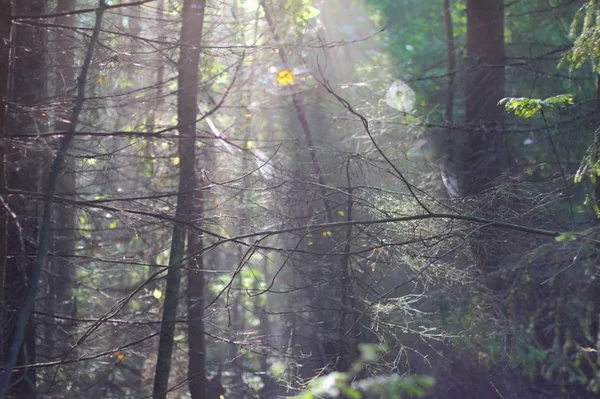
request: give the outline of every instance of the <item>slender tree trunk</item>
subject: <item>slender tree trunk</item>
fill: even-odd
[[[70,264],[68,256],[73,254],[74,246],[77,239],[75,233],[75,214],[73,205],[55,205],[55,217],[53,221],[53,231],[49,250],[55,255],[50,259],[49,264],[51,279],[49,283],[54,303],[54,313],[75,317],[75,304],[72,290],[75,275],[73,266]],[[54,86],[55,96],[58,102],[63,103],[56,114],[55,131],[68,131],[70,101],[69,89],[75,87],[76,68],[74,42],[68,38],[69,32],[58,33],[55,41],[56,47]],[[75,163],[72,157],[66,156],[64,162],[59,168],[57,183],[57,194],[64,198],[75,199]],[[66,322],[64,326],[59,324],[54,346],[51,355],[58,356],[67,352],[71,347],[72,332],[71,322]],[[60,13],[76,9],[76,0],[58,0],[56,12]],[[74,26],[74,16],[67,15],[57,18],[56,24]]]
[[[11,33],[12,29],[12,0],[0,0],[0,196],[2,196],[2,203],[0,203],[0,324],[0,342],[3,348],[6,341],[6,337],[4,327],[7,313],[6,310],[7,304],[5,296],[7,248],[8,221],[10,217],[5,203],[7,191],[6,172],[6,148],[8,144],[7,119],[7,103],[9,94],[10,82],[10,66],[12,37]],[[4,355],[5,351],[0,349],[0,363],[4,364],[5,359]]]
[[[162,53],[156,53],[156,59],[157,67],[156,78],[157,90],[156,95],[146,122],[146,128],[149,133],[154,133],[156,130],[158,115],[161,109],[163,101],[163,92],[164,74],[165,70]],[[155,163],[150,161],[155,150],[154,145],[155,141],[154,138],[150,138],[145,141],[145,158],[143,178],[147,187],[152,187],[152,182],[155,175]],[[149,358],[145,358],[143,362],[141,377],[138,385],[140,392],[145,392],[150,389],[147,382],[151,379],[146,371],[153,366],[149,364],[154,362]],[[160,0],[156,8],[156,17],[158,21],[164,19],[164,0]],[[164,40],[164,32],[162,29],[157,33],[157,40]],[[156,254],[153,254],[150,261],[155,264],[157,263]],[[152,271],[147,269],[145,278],[149,278]],[[151,287],[156,289],[156,286]]]
[[[594,184],[595,202],[596,207],[595,211],[597,215],[597,219],[600,220],[600,178],[596,177],[596,180]],[[596,115],[600,121],[600,75],[596,75]],[[600,158],[600,125],[596,130],[594,136],[594,148],[596,156],[596,163]]]
[[[346,234],[343,255],[341,261],[341,305],[339,329],[339,333],[341,349],[341,369],[345,370],[349,369],[351,362],[356,356],[357,335],[351,333],[356,331],[358,326],[355,326],[356,318],[356,302],[354,296],[353,281],[351,271],[351,258],[352,236],[353,232],[352,225],[348,224],[346,228]],[[352,180],[350,176],[350,164],[351,160],[349,159],[346,165],[346,175],[348,188],[348,192],[346,206],[346,220],[350,223],[353,219],[353,209],[354,205]]]
[[[314,142],[313,134],[310,128],[300,94],[290,91],[295,112],[306,140],[311,161],[311,165],[318,182],[321,187],[321,194],[323,198],[323,202],[326,213],[327,221],[330,223],[334,221],[333,212],[330,204],[327,198],[327,190],[325,189],[326,183],[324,179],[318,158],[316,148]],[[265,1],[261,0],[260,4],[265,14],[265,18],[269,27],[270,32],[275,42],[280,44],[280,39],[276,31],[276,28],[271,15],[269,7]],[[285,48],[279,48],[278,52],[285,68],[290,70],[291,66],[288,63]]]
[[[204,290],[205,286],[204,273],[204,255],[198,255],[193,258],[187,274],[188,283],[187,296],[188,320],[188,343],[189,347],[188,362],[188,376],[190,392],[192,399],[206,399],[206,344],[205,340],[203,319],[204,315]],[[196,232],[190,232],[188,239],[189,254],[197,253],[201,251],[203,247],[203,242]],[[194,201],[194,215],[197,217],[203,214],[203,191],[198,191],[195,196]]]
[[[13,145],[10,137],[13,132],[23,131],[32,132],[37,130],[38,122],[34,112],[26,112],[28,108],[36,106],[45,94],[46,75],[44,54],[46,41],[46,35],[43,29],[23,25],[15,27],[14,40],[8,44],[14,44],[14,66],[12,73],[16,90],[10,96],[15,106],[7,110],[5,151],[6,163],[6,188],[36,192],[39,188],[37,176],[40,170],[41,150],[31,143],[19,146]],[[5,362],[10,362],[10,350],[20,339],[17,334],[19,328],[16,316],[26,302],[27,291],[32,282],[34,265],[33,256],[36,252],[36,238],[38,231],[37,207],[33,202],[12,196],[6,202],[12,214],[8,221],[7,256],[5,274],[4,296],[3,301],[10,311],[6,313],[3,321],[5,340],[3,341]],[[36,394],[36,372],[32,369],[21,369],[13,374],[8,394],[25,398],[33,398]],[[35,364],[35,324],[33,316],[29,316],[26,321],[23,343],[15,354],[16,365]],[[45,10],[44,2],[40,0],[15,2],[15,14],[43,14]]]
[[[448,89],[445,110],[446,121],[450,123],[453,119],[454,98],[455,82],[455,78],[456,60],[454,39],[453,28],[452,7],[449,0],[444,0],[444,10],[446,34],[447,46],[447,57]]]
[[[187,279],[188,345],[188,384],[192,399],[198,399],[213,398],[211,390],[220,385],[220,379],[207,380],[206,355],[206,345],[204,325],[205,291],[206,284],[204,270],[208,262],[213,263],[219,256],[208,258],[202,253],[204,245],[202,238],[197,232],[189,232],[188,237],[188,255],[196,254],[192,260],[191,267],[188,268]],[[204,190],[194,191],[193,208],[193,219],[200,219],[204,214],[204,205],[207,200],[207,196]],[[211,151],[211,144],[205,143],[201,155],[205,169],[214,170],[214,161]],[[204,186],[209,183],[203,178],[196,178],[197,186]],[[217,260],[216,263],[221,263]]]
[[[179,192],[177,197],[176,220],[189,220],[191,213],[193,196],[190,190],[194,183],[195,151],[196,144],[195,133],[197,116],[198,76],[199,61],[205,5],[205,0],[184,0],[183,7],[183,18],[181,32],[181,44],[178,83],[179,87],[177,103],[179,138],[178,148],[180,160]],[[173,228],[172,242],[163,309],[162,322],[154,384],[153,395],[155,399],[166,398],[168,390],[168,382],[171,366],[175,320],[177,312],[182,263],[185,251],[186,226],[176,223]]]
[[[330,223],[335,220],[331,202],[328,198],[327,183],[323,175],[320,163],[317,154],[317,150],[314,139],[314,132],[311,130],[302,98],[302,94],[290,90],[290,94],[295,113],[306,142],[311,163],[312,171],[320,187],[319,191],[322,198],[326,220]],[[320,344],[316,329],[307,326],[307,332],[297,334],[298,340],[303,340],[299,347],[304,346],[304,352],[319,353]],[[314,277],[315,281],[323,281],[327,272],[329,271],[345,282],[346,270],[341,261],[335,260],[330,271],[320,265],[315,271]],[[269,5],[266,1],[260,0],[260,6],[264,9],[265,19],[275,43],[281,43]],[[314,355],[312,361],[303,361],[300,373],[305,377],[312,377],[317,368],[323,367],[323,360]],[[331,307],[324,303],[326,293],[319,290],[315,296],[311,306],[318,309],[326,309]],[[349,295],[344,295],[341,299],[339,316],[345,317],[345,309],[349,309],[351,305],[348,301]],[[287,69],[291,69],[286,50],[280,46],[278,53],[282,61],[283,66]],[[352,361],[347,355],[348,352],[338,354],[340,359],[338,366],[342,367]],[[339,286],[340,291],[348,292],[349,286]],[[344,346],[342,342],[338,342],[338,347]],[[296,327],[298,326],[292,323]]]

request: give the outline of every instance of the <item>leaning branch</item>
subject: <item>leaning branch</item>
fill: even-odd
[[[368,119],[353,108],[349,102],[337,94],[333,89],[330,83],[325,78],[323,73],[321,73],[323,80],[319,82],[323,88],[339,102],[350,113],[359,118],[371,142],[377,151],[390,167],[395,171],[396,175],[408,189],[410,194],[422,209],[427,213],[432,213],[422,200],[417,195],[415,191],[417,188],[412,185],[404,175],[381,148],[373,136]]]

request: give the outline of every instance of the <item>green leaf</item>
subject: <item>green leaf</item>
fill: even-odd
[[[379,357],[379,354],[386,351],[387,347],[385,345],[363,344],[359,344],[359,350],[361,354],[361,360],[366,363],[371,363],[377,361]]]
[[[498,103],[498,105],[504,105],[506,110],[513,113],[518,116],[522,116],[528,119],[544,109],[559,108],[569,106],[574,104],[574,99],[572,95],[568,94],[554,96],[543,100],[542,99],[520,98],[513,98],[509,97],[501,99]]]
[[[429,388],[429,389],[434,387],[436,382],[434,377],[428,376],[416,376],[415,379],[416,383],[425,388]]]
[[[320,11],[316,8],[311,5],[304,5],[304,6],[298,13],[296,17],[302,21],[304,21],[317,17],[320,13]]]
[[[183,334],[179,334],[175,336],[174,336],[173,340],[176,342],[180,342],[184,340],[185,339],[185,335]]]
[[[350,387],[341,387],[341,390],[345,396],[351,399],[361,399],[361,395],[359,391]]]
[[[572,233],[563,233],[556,237],[555,239],[557,242],[561,242],[572,241],[576,240],[576,235]]]

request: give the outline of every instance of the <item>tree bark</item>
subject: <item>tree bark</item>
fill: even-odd
[[[7,117],[7,104],[9,95],[10,81],[11,77],[10,70],[10,61],[12,37],[12,0],[0,0],[0,193],[3,202],[0,205],[0,321],[4,326],[6,314],[5,286],[7,251],[7,241],[9,213],[5,203],[7,190],[6,173],[6,148],[8,144]],[[0,342],[4,348],[6,340],[4,327],[0,328]],[[0,363],[4,363],[4,350],[0,350]]]
[[[53,255],[49,262],[51,279],[49,283],[54,313],[76,317],[73,293],[74,268],[70,262],[68,256],[73,254],[74,246],[77,239],[76,232],[74,206],[66,205],[55,205],[55,217],[53,221],[50,250]],[[54,89],[56,99],[64,105],[59,108],[55,116],[55,131],[67,131],[69,127],[69,89],[75,86],[76,68],[74,42],[64,32],[58,34],[55,40],[56,46]],[[59,168],[57,183],[57,194],[64,198],[75,199],[75,163],[72,157],[66,156],[64,161]],[[67,322],[63,325],[58,324],[51,356],[60,356],[68,351],[71,347],[72,333],[72,323]],[[58,0],[56,12],[60,13],[76,10],[76,0]],[[60,25],[74,26],[74,15],[65,15],[57,18],[56,23]]]
[[[504,96],[505,77],[504,22],[504,0],[468,0],[467,5],[467,59],[468,69],[466,83],[466,97],[465,112],[466,122],[472,130],[469,134],[467,145],[463,147],[469,152],[462,158],[465,177],[463,195],[475,195],[489,187],[490,182],[501,174],[503,167],[500,155],[502,145],[501,136],[498,132],[504,120],[505,110],[497,104]]]
[[[453,119],[454,97],[455,87],[455,78],[456,60],[454,39],[453,30],[452,5],[450,4],[450,0],[444,0],[444,10],[446,34],[447,46],[447,59],[448,87],[445,111],[445,117],[447,122],[451,122]]]
[[[187,274],[188,282],[187,297],[188,319],[188,372],[189,388],[192,399],[202,399],[206,398],[206,345],[204,333],[204,325],[203,321],[204,313],[204,291],[205,286],[204,273],[204,259],[203,255],[198,255],[193,258]],[[188,239],[189,254],[199,253],[203,247],[202,238],[198,236],[198,232],[190,232]],[[194,199],[194,214],[199,216],[203,214],[203,191],[198,191]]]
[[[591,171],[596,174],[596,179],[594,184],[595,204],[595,209],[597,220],[600,220],[600,176],[597,176],[597,171]],[[596,115],[600,121],[600,74],[596,74]],[[598,127],[595,132],[594,137],[594,148],[596,163],[600,158],[600,127]]]
[[[504,97],[505,73],[504,26],[504,0],[467,0],[467,58],[468,68],[466,84],[466,122],[475,124],[482,123],[489,124],[503,122],[505,112],[502,107],[497,105],[498,101]]]
[[[340,349],[340,369],[344,371],[349,370],[351,363],[356,357],[356,347],[358,344],[358,329],[356,323],[356,315],[358,311],[354,294],[353,282],[353,278],[351,270],[351,263],[352,259],[351,255],[353,230],[351,223],[346,228],[346,233],[345,242],[341,262],[341,303],[339,329]],[[346,166],[347,191],[346,212],[346,219],[349,223],[353,220],[353,209],[354,205],[353,192],[354,191],[350,172],[350,165],[351,159],[348,159]]]
[[[177,103],[179,137],[178,148],[180,160],[179,192],[177,198],[177,206],[175,216],[177,220],[188,221],[191,214],[193,194],[190,190],[195,181],[194,176],[196,138],[195,133],[197,116],[198,78],[198,71],[205,5],[205,0],[184,0],[183,7],[183,18],[181,32],[181,48],[180,52],[178,84],[179,88]],[[171,366],[171,361],[175,324],[181,275],[181,268],[185,252],[185,241],[187,229],[185,225],[174,223],[172,241],[164,303],[156,369],[154,383],[153,395],[154,399],[165,398],[168,392],[168,382]]]
[[[491,187],[491,183],[502,174],[505,164],[503,149],[504,145],[501,131],[505,112],[497,103],[504,95],[505,76],[504,25],[504,0],[467,0],[467,69],[465,75],[465,117],[466,131],[452,132],[445,142],[449,152],[445,164],[448,178],[454,181],[447,185],[450,196],[470,196],[478,194]]]
[[[43,29],[27,26],[15,26],[13,40],[7,45],[14,45],[12,65],[9,64],[8,74],[12,75],[7,82],[12,81],[18,89],[11,93],[9,85],[6,95],[15,105],[6,111],[5,130],[5,141],[6,188],[35,192],[39,190],[38,178],[40,151],[30,143],[18,146],[13,143],[9,136],[20,130],[25,131],[34,131],[37,122],[33,112],[24,111],[29,107],[35,107],[44,95],[46,78],[44,47],[47,38]],[[32,201],[25,201],[21,198],[5,196],[10,215],[8,219],[6,248],[7,254],[3,292],[3,304],[6,310],[2,324],[4,329],[3,351],[4,361],[9,363],[11,349],[19,339],[17,335],[18,325],[15,309],[21,309],[26,300],[27,291],[32,282],[34,264],[32,255],[37,251],[35,242],[38,229],[37,215],[38,210]],[[13,374],[8,395],[32,399],[36,394],[36,372],[32,369],[22,369]],[[35,325],[33,317],[29,316],[25,322],[26,326],[23,343],[15,354],[16,365],[35,364]],[[26,14],[39,15],[45,12],[44,2],[40,0],[15,2],[14,11],[16,15]]]

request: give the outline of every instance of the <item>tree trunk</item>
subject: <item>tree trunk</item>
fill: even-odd
[[[465,116],[470,132],[463,148],[465,152],[460,160],[464,177],[462,195],[475,195],[490,187],[490,183],[502,173],[503,163],[500,155],[502,144],[500,129],[504,120],[505,110],[497,104],[504,96],[505,75],[504,26],[504,0],[467,0],[467,60],[468,68],[466,80]]]
[[[467,68],[465,74],[465,129],[461,131],[455,130],[445,133],[441,140],[442,148],[447,153],[442,165],[444,183],[450,196],[455,197],[476,195],[491,187],[494,180],[502,174],[505,164],[503,153],[504,144],[501,130],[504,119],[504,109],[496,104],[504,95],[505,74],[504,65],[505,60],[504,43],[504,11],[503,0],[468,0],[467,5]]]
[[[504,27],[504,0],[467,0],[467,54],[468,70],[466,84],[466,121],[475,125],[499,123],[503,122],[505,112],[503,108],[497,105],[498,101],[504,97],[505,74]]]
[[[10,61],[12,37],[11,33],[12,29],[12,0],[0,0],[0,141],[0,195],[6,199],[7,188],[6,175],[6,150],[8,134],[7,127],[7,106],[10,84]],[[6,265],[7,255],[7,239],[9,215],[5,204],[0,204],[0,321],[4,327],[7,311],[6,307],[5,290]],[[6,337],[4,328],[0,326],[0,342],[3,348],[5,347]],[[0,350],[0,363],[4,364],[4,350]]]
[[[192,399],[202,399],[206,398],[206,345],[204,333],[204,325],[203,321],[204,313],[204,289],[205,285],[204,274],[204,255],[197,255],[193,259],[187,273],[188,283],[187,296],[188,318],[188,379],[189,388]],[[191,232],[188,237],[189,255],[196,253],[202,250],[203,246],[202,239],[197,232]],[[198,191],[194,199],[194,216],[198,217],[203,214],[203,195],[202,191]]]
[[[358,343],[356,320],[356,314],[358,310],[356,307],[356,301],[354,296],[353,277],[351,270],[351,263],[352,259],[351,255],[353,230],[351,223],[353,220],[353,206],[354,206],[352,181],[350,173],[350,160],[348,160],[346,166],[346,173],[348,189],[348,193],[346,203],[346,219],[349,223],[346,229],[346,233],[345,242],[341,262],[341,304],[339,328],[340,350],[340,363],[339,368],[344,371],[349,370],[351,363],[356,357],[356,347]]]
[[[193,195],[190,189],[194,183],[195,149],[196,145],[195,134],[197,115],[198,79],[198,70],[205,5],[205,0],[184,0],[183,7],[183,18],[181,34],[181,48],[180,52],[178,84],[179,88],[177,103],[179,139],[178,146],[180,161],[179,193],[177,197],[176,220],[188,221],[191,214]],[[186,226],[176,223],[173,228],[173,233],[163,312],[153,393],[155,399],[167,397],[175,325],[174,321],[177,313],[178,299],[182,263],[185,251]]]
[[[7,360],[10,348],[15,338],[17,311],[21,309],[29,286],[32,282],[32,275],[38,228],[38,209],[34,203],[12,195],[7,202],[14,216],[8,221],[7,255],[4,294],[4,302],[9,310],[3,323],[5,327],[4,356]],[[6,137],[16,132],[35,132],[40,122],[36,113],[29,110],[37,105],[45,93],[46,74],[44,53],[46,40],[45,30],[25,25],[19,25],[15,27],[14,47],[14,66],[12,70],[15,90],[11,97],[15,107],[8,111]],[[15,144],[8,139],[6,149],[6,181],[8,189],[14,189],[35,192],[39,190],[39,179],[41,150],[31,143]],[[26,398],[33,398],[36,394],[36,374],[34,369],[25,369],[13,372],[9,395]],[[35,363],[35,325],[33,316],[29,316],[23,342],[17,356],[17,365],[22,365]],[[40,0],[15,2],[15,14],[43,14],[45,10],[44,1]]]
[[[53,221],[50,250],[53,255],[49,262],[51,280],[49,283],[54,313],[76,317],[75,306],[72,289],[75,275],[74,268],[70,262],[68,256],[73,254],[74,246],[76,241],[75,210],[73,205],[55,205],[55,217]],[[69,127],[69,115],[72,96],[67,91],[75,86],[76,68],[74,42],[64,32],[58,34],[55,40],[56,48],[54,87],[55,96],[58,103],[62,104],[56,113],[54,127],[56,131],[66,131]],[[59,169],[59,176],[57,182],[57,194],[64,198],[75,199],[75,163],[73,158],[67,156]],[[67,322],[63,324],[58,324],[51,353],[52,356],[60,356],[70,350],[72,343],[72,322]],[[58,0],[56,12],[60,13],[76,9],[76,0]],[[67,15],[57,18],[56,24],[74,26],[74,16]]]
[[[600,220],[600,179],[597,175],[594,184],[595,204],[595,209],[597,220]],[[595,132],[594,137],[594,149],[596,161],[600,160],[600,127],[598,127]],[[600,73],[596,77],[596,115],[600,121]],[[597,171],[592,171],[594,172],[597,174]]]
[[[453,30],[452,5],[450,4],[450,0],[444,0],[444,10],[446,34],[447,46],[447,59],[448,87],[445,111],[445,117],[447,122],[451,122],[453,120],[454,98],[455,75],[456,63],[455,48]]]

